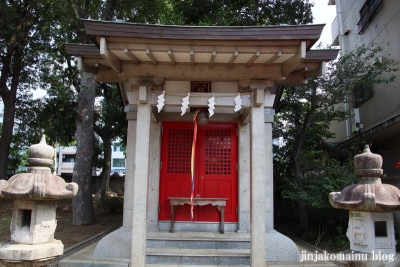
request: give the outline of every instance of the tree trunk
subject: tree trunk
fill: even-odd
[[[102,170],[100,176],[101,184],[100,188],[96,191],[95,196],[95,198],[99,200],[103,200],[105,199],[107,195],[107,191],[109,190],[109,184],[111,169],[112,147],[111,149],[112,143],[111,139],[108,135],[108,134],[99,127],[95,125],[94,128],[95,132],[100,136],[103,142],[104,148],[104,162],[102,168]]]
[[[298,201],[299,217],[299,221],[302,232],[305,233],[307,232],[309,227],[309,223],[308,210],[306,205],[303,201],[299,200]]]
[[[76,129],[77,148],[75,164],[74,164],[72,181],[78,183],[79,189],[77,196],[73,198],[73,225],[88,225],[94,223],[94,216],[92,194],[91,190],[93,151],[94,134],[93,130],[94,120],[95,84],[94,74],[83,72],[81,76],[81,85],[78,97],[78,117]]]
[[[73,200],[73,225],[79,225],[90,224],[94,222],[93,203],[91,188],[92,166],[93,156],[93,142],[94,113],[95,91],[96,84],[93,74],[82,72],[81,85],[79,90],[78,109],[78,117],[76,133],[77,147],[76,157],[73,174],[73,181],[78,183],[79,187],[78,195]],[[107,0],[105,3],[106,8],[103,12],[103,20],[111,20],[116,9],[120,2],[117,0]],[[85,13],[83,17],[89,17],[88,10],[90,1],[85,1]],[[88,43],[89,37],[84,33],[81,37],[83,43]],[[79,13],[78,9],[74,4],[73,6],[78,20],[82,17]]]
[[[301,131],[297,134],[295,143],[295,147],[292,153],[292,158],[294,166],[295,176],[296,181],[300,191],[304,191],[304,176],[302,167],[300,161],[300,155],[304,145],[306,138],[306,136],[311,124],[311,117],[310,112],[307,112],[303,121],[303,125],[300,121],[300,115],[301,111],[300,111],[298,106],[294,109],[295,117],[295,128],[301,128]],[[308,230],[309,224],[308,210],[306,204],[300,199],[298,200],[299,214],[299,223],[301,228],[304,234]],[[316,92],[316,89],[313,91]]]
[[[4,105],[4,113],[2,129],[0,141],[0,179],[7,179],[8,159],[9,151],[13,133],[14,119],[15,111],[16,91],[9,91],[2,94],[2,98]]]
[[[299,222],[301,229],[304,234],[308,229],[309,225],[308,214],[308,210],[306,204],[300,199],[298,200],[299,216]],[[304,188],[304,176],[300,166],[298,159],[294,161],[296,180],[299,188],[302,192]]]

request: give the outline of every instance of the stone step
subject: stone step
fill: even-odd
[[[209,249],[167,248],[163,248],[147,248],[146,253],[147,254],[146,259],[147,264],[163,264],[163,266],[170,264],[171,265],[180,265],[184,264],[189,265],[224,265],[231,266],[250,265],[250,249]]]
[[[232,233],[221,234],[213,232],[181,232],[175,233],[163,232],[159,232],[156,234],[148,234],[147,243],[147,248],[185,248],[189,249],[193,248],[198,249],[250,249],[250,239],[248,234]]]
[[[250,241],[240,241],[224,240],[216,241],[194,240],[147,240],[147,248],[170,248],[185,249],[183,248],[191,249],[189,248],[198,249],[250,249]]]

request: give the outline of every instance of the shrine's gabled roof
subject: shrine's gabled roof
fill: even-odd
[[[118,82],[126,82],[133,77],[163,78],[167,80],[196,80],[219,81],[234,81],[250,79],[261,79],[272,80],[277,85],[297,85],[304,84],[307,78],[323,74],[325,62],[336,58],[339,50],[310,50],[320,37],[324,25],[272,26],[266,26],[244,27],[240,26],[226,27],[214,27],[155,25],[83,20],[86,32],[95,45],[86,45],[66,44],[67,53],[79,57],[79,69],[95,73],[97,81]]]
[[[196,26],[174,25],[163,25],[141,24],[121,22],[100,21],[92,20],[82,20],[87,34],[92,37],[104,35],[112,37],[140,38],[174,40],[220,40],[251,41],[257,40],[264,41],[287,40],[297,40],[302,39],[311,41],[311,47],[319,39],[325,24],[301,25],[267,26]]]

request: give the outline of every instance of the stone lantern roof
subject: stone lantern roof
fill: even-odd
[[[330,204],[335,208],[353,211],[384,212],[394,211],[400,209],[400,191],[397,187],[387,184],[382,184],[380,177],[383,173],[382,167],[382,157],[377,154],[371,153],[368,145],[366,145],[363,153],[354,157],[355,174],[358,178],[357,184],[347,186],[340,192],[334,192],[329,195]]]
[[[14,199],[39,200],[53,200],[70,199],[76,195],[78,190],[78,185],[75,183],[65,183],[64,179],[51,173],[50,165],[51,166],[53,162],[54,148],[46,144],[45,137],[44,134],[39,144],[33,145],[28,149],[28,162],[30,166],[27,173],[22,173],[12,176],[8,181],[0,180],[0,196],[6,198]]]

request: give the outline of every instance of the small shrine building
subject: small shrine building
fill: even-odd
[[[205,27],[152,25],[84,20],[84,28],[95,45],[66,44],[67,53],[77,57],[79,70],[94,73],[97,82],[118,82],[128,121],[128,131],[123,226],[132,241],[130,252],[131,266],[146,266],[146,237],[149,231],[169,231],[171,226],[171,198],[191,198],[212,200],[224,199],[223,211],[225,232],[250,232],[250,265],[254,267],[265,266],[268,242],[277,242],[268,239],[268,234],[274,232],[272,126],[276,107],[284,86],[306,84],[307,78],[324,75],[325,63],[336,58],[338,50],[310,50],[320,37],[324,25],[233,27]],[[216,231],[220,230],[221,212],[211,205],[193,207],[193,219],[190,214],[190,204],[174,209],[175,231]],[[199,110],[205,125],[198,125],[195,151],[194,180],[192,184],[191,166],[194,125],[194,113]]]

